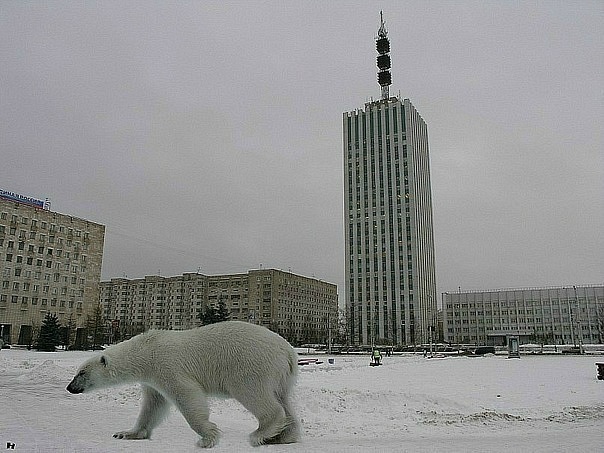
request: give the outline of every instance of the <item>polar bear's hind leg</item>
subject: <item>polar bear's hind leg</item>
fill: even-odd
[[[233,396],[257,418],[258,422],[258,427],[249,437],[252,446],[257,446],[265,444],[286,443],[296,442],[297,438],[297,421],[293,415],[288,400],[277,397],[270,387],[262,389],[257,389],[253,392],[239,392]]]
[[[281,404],[284,409],[286,418],[286,424],[284,428],[276,437],[270,439],[265,443],[276,444],[283,444],[294,443],[298,441],[300,436],[300,428],[299,423],[293,412],[289,399],[289,395],[285,395],[281,400]]]
[[[269,443],[274,443],[286,427],[287,425],[287,419],[284,410],[275,399],[274,404],[267,402],[264,409],[267,411],[262,414],[255,414],[258,419],[259,425],[257,430],[250,434],[250,442],[253,446],[257,446]]]

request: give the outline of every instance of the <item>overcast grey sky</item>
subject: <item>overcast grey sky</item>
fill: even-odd
[[[206,273],[243,272],[261,266],[283,269],[337,283],[342,301],[344,292],[342,112],[362,108],[367,100],[379,97],[375,64],[375,38],[382,8],[391,39],[393,84],[390,92],[410,99],[429,126],[438,291],[604,283],[604,1],[323,2],[181,1],[29,2],[18,0],[0,2],[0,188],[51,200],[53,210],[107,225],[102,279],[200,271]]]

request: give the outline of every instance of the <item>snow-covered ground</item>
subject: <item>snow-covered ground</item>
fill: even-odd
[[[427,358],[420,356],[388,356],[381,367],[368,367],[369,358],[362,356],[333,356],[335,363],[329,364],[326,356],[315,356],[325,360],[324,364],[301,366],[295,402],[303,428],[303,438],[299,444],[250,447],[246,438],[256,427],[255,418],[234,400],[212,400],[212,418],[222,430],[221,442],[213,451],[320,452],[523,451],[604,451],[604,381],[597,381],[595,362],[604,362],[604,356],[524,356],[520,359],[508,359],[502,356]],[[176,410],[156,431],[151,440],[129,441],[111,438],[114,432],[131,428],[137,416],[140,393],[137,386],[125,386],[87,394],[73,395],[64,390],[80,363],[91,356],[92,352],[68,352],[46,353],[11,349],[0,351],[0,447],[3,451],[7,443],[15,444],[15,451],[66,452],[199,452],[196,435]]]

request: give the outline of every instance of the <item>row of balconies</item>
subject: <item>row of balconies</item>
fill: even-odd
[[[82,302],[59,300],[55,298],[52,299],[32,297],[31,300],[26,296],[22,296],[21,302],[18,301],[18,296],[12,296],[11,300],[11,304],[20,306],[21,310],[28,309],[30,306],[33,307],[39,306],[41,310],[45,310],[47,306],[56,307],[58,302],[59,309],[66,309],[75,310],[79,312],[82,311]],[[0,300],[0,306],[6,307],[9,305],[8,298],[1,297]]]
[[[14,218],[17,216],[13,216],[9,222],[10,226],[16,229],[19,225],[29,225],[29,231],[38,231],[38,229],[46,230],[50,233],[58,233],[68,237],[84,237],[84,239],[88,239],[89,233],[85,231],[71,228],[67,228],[67,231],[65,232],[63,227],[61,225],[51,224],[50,225],[44,221],[40,221],[37,219],[31,219],[31,223],[29,223],[29,219],[21,216],[21,222]],[[40,226],[37,225],[38,221],[40,222]],[[25,231],[24,229],[19,231]],[[63,228],[62,232],[61,228]]]

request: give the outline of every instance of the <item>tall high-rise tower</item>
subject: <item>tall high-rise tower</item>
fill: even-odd
[[[409,100],[390,96],[391,73],[390,44],[382,16],[376,41],[378,73],[378,81],[381,88],[381,100],[366,103],[364,109],[343,113],[344,191],[346,270],[346,301],[352,343],[365,345],[386,341],[395,344],[417,344],[429,342],[431,329],[436,326],[437,309],[431,192],[427,128],[426,124]]]

